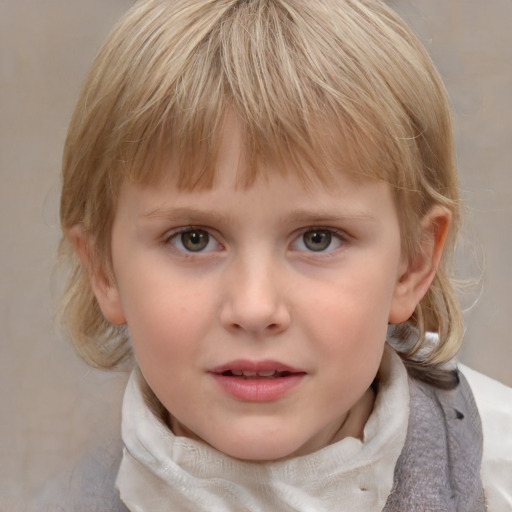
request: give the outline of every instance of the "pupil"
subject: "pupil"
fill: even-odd
[[[209,236],[207,232],[203,231],[189,231],[181,234],[181,240],[184,247],[188,250],[194,252],[200,251],[204,249],[208,244],[209,240]]]
[[[328,248],[331,242],[332,236],[329,230],[315,230],[307,232],[303,235],[304,242],[307,248],[313,251],[322,251]]]

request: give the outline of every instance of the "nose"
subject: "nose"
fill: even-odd
[[[254,257],[247,261],[232,267],[224,282],[225,299],[222,306],[221,321],[226,330],[244,332],[256,336],[272,336],[283,332],[289,327],[291,318],[283,272],[278,265]]]

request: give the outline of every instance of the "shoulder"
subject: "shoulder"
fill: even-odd
[[[512,388],[506,386],[497,381],[463,365],[459,365],[459,369],[469,383],[481,418],[483,435],[483,455],[481,475],[488,502],[490,512],[512,509]]]
[[[103,512],[107,510],[114,512],[123,512],[127,511],[118,496],[115,487],[115,482],[122,454],[122,446],[120,440],[115,439],[102,444],[84,455],[77,463],[50,480],[46,484],[32,499],[28,508],[29,512],[66,512],[70,511],[81,512]]]

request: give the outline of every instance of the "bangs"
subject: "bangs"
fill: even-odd
[[[403,166],[418,163],[416,139],[421,136],[421,129],[411,125],[410,118],[392,93],[382,70],[389,59],[389,40],[382,35],[381,45],[374,44],[381,55],[375,57],[375,48],[366,48],[368,21],[365,13],[349,2],[337,13],[344,23],[331,24],[335,34],[325,32],[326,16],[333,17],[332,5],[324,12],[321,1],[308,3],[307,8],[297,8],[300,2],[222,1],[196,3],[205,5],[194,14],[193,6],[183,7],[181,2],[163,2],[139,17],[133,31],[146,34],[143,42],[136,39],[124,48],[120,59],[129,62],[136,50],[138,66],[125,66],[133,75],[121,78],[123,86],[115,108],[125,116],[112,133],[118,142],[108,146],[118,149],[114,155],[124,176],[137,183],[150,184],[169,178],[181,189],[208,188],[214,185],[219,146],[227,116],[234,115],[243,134],[243,161],[237,177],[241,186],[250,186],[270,163],[274,172],[294,173],[306,184],[318,180],[328,184],[341,171],[360,177],[383,179],[397,187],[415,188]],[[180,17],[187,9],[187,25],[180,27]],[[171,157],[180,163],[173,169],[168,168]],[[161,18],[166,16],[173,22],[168,24]]]

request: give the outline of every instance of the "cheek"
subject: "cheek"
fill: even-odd
[[[321,288],[314,294],[310,295],[309,309],[314,312],[319,327],[327,331],[331,330],[331,335],[340,335],[348,337],[365,337],[364,332],[370,337],[372,333],[379,333],[386,332],[389,311],[392,303],[394,284],[389,277],[382,278],[382,274],[375,272],[371,273],[366,271],[355,275],[346,277]]]
[[[194,286],[194,282],[189,280],[185,282],[177,276],[163,279],[160,272],[145,272],[128,281],[121,294],[129,332],[136,357],[141,367],[150,366],[165,372],[165,367],[178,365],[186,355],[192,356],[199,349],[200,341],[205,337],[204,333],[208,319],[212,317],[212,304],[203,281],[200,286]]]
[[[370,272],[366,270],[359,272],[354,272],[352,277],[348,277],[329,284],[311,295],[306,308],[310,313],[304,313],[302,317],[311,319],[310,326],[315,331],[309,333],[309,337],[315,341],[317,350],[321,350],[325,358],[336,362],[342,368],[344,375],[370,374],[377,370],[386,338],[389,309],[392,301],[393,289],[393,280],[386,275],[383,280],[381,271]],[[333,371],[340,371],[339,366]]]

